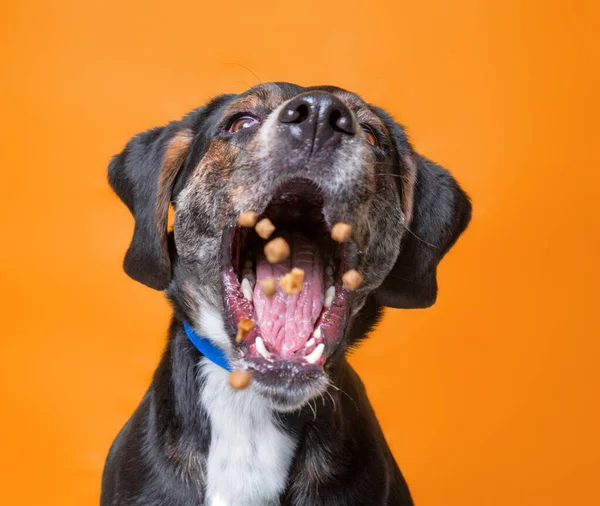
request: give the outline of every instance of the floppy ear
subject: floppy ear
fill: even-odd
[[[113,158],[108,169],[109,182],[114,191],[127,206],[135,219],[133,238],[124,260],[124,270],[132,278],[152,288],[159,290],[166,289],[171,279],[171,263],[168,249],[167,231],[168,211],[176,178],[183,165],[191,146],[193,138],[192,130],[182,122],[174,122],[164,127],[156,128],[140,134],[131,139],[124,150]]]
[[[402,182],[403,206],[410,206],[408,212],[409,218],[408,227],[402,240],[399,255],[391,272],[375,293],[379,304],[396,308],[425,308],[434,304],[437,296],[437,282],[436,275],[437,265],[463,232],[470,221],[472,208],[469,198],[446,169],[405,148],[399,155],[409,170],[405,171],[414,179],[412,192],[406,187],[407,177]]]

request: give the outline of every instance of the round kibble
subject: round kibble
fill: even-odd
[[[344,223],[339,222],[335,224],[332,229],[331,233],[331,237],[336,241],[340,243],[346,242],[350,238],[352,231],[351,225]]]
[[[261,281],[260,287],[263,293],[269,298],[273,296],[277,291],[277,285],[275,279],[272,277],[267,277]]]
[[[279,237],[270,241],[265,245],[264,252],[265,256],[270,263],[278,263],[284,260],[288,257],[290,253],[290,249],[288,244],[283,238]]]
[[[242,390],[248,387],[251,381],[252,377],[251,373],[247,371],[240,370],[236,370],[231,372],[228,379],[229,384],[232,389],[238,390]]]
[[[252,227],[256,224],[257,218],[257,213],[252,211],[247,211],[241,213],[238,218],[238,225],[242,227],[248,227],[248,228]]]
[[[344,273],[342,279],[344,284],[348,290],[353,291],[357,289],[363,282],[363,278],[361,274],[355,270],[351,269]]]
[[[264,218],[258,222],[255,227],[255,230],[260,237],[265,240],[269,238],[275,230],[275,227],[271,221],[267,218]]]

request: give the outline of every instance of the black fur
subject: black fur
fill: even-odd
[[[181,322],[198,320],[199,298],[221,307],[220,258],[216,247],[224,226],[234,220],[238,209],[236,186],[251,188],[252,199],[268,198],[268,181],[280,177],[289,162],[283,147],[274,145],[272,157],[278,173],[260,173],[255,170],[255,141],[250,135],[234,142],[222,134],[219,124],[228,107],[246,96],[225,95],[192,112],[181,121],[137,135],[108,167],[110,184],[136,218],[134,235],[123,266],[133,278],[156,289],[166,289],[175,310],[167,344],[151,385],[138,408],[119,434],[108,455],[102,483],[101,506],[196,506],[204,504],[206,461],[211,439],[210,419],[198,399],[204,385],[198,370],[205,358],[189,343]],[[333,87],[317,87],[322,91],[339,94],[357,116],[370,113],[381,122],[379,149],[364,156],[363,169],[390,177],[360,180],[350,194],[363,207],[372,228],[357,222],[355,230],[365,230],[359,239],[366,282],[352,297],[352,316],[336,353],[329,357],[324,369],[331,385],[317,401],[317,412],[305,404],[293,412],[277,413],[282,430],[296,435],[299,442],[279,504],[298,506],[372,505],[409,506],[413,504],[406,484],[389,449],[360,380],[345,358],[345,351],[365,337],[380,317],[382,306],[409,308],[426,307],[434,304],[437,292],[436,266],[468,224],[471,214],[470,200],[446,170],[413,152],[404,132],[384,111],[364,104],[358,97]],[[307,89],[284,83],[258,86],[259,106],[268,111]],[[176,232],[167,236],[163,210],[155,204],[161,191],[176,205]],[[399,202],[408,207],[406,195],[412,195],[412,219],[401,227]],[[174,152],[168,188],[161,187],[167,150]],[[324,165],[319,159],[303,168],[309,173]],[[340,199],[339,213],[357,210]],[[409,176],[411,159],[416,167],[414,182]],[[181,135],[190,142],[172,143]],[[332,201],[340,197],[332,191]]]

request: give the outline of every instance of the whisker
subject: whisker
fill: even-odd
[[[439,246],[431,243],[423,239],[410,229],[410,228],[405,222],[401,222],[401,224],[406,230],[410,234],[416,239],[426,245],[434,249],[439,249]],[[375,201],[380,201],[384,203],[388,203],[380,195],[374,194]],[[402,177],[397,175],[392,175],[396,177]]]
[[[238,80],[235,81],[235,82],[243,85],[247,88],[252,88],[252,85],[251,85],[246,82]]]
[[[313,422],[316,421],[316,400],[315,403],[315,408],[312,407],[311,402],[310,400],[308,403],[308,405],[313,413]]]
[[[225,64],[234,65],[238,66],[244,69],[253,75],[260,84],[263,84],[262,80],[250,69],[247,67],[241,64],[234,62],[224,62]]]
[[[329,396],[332,402],[334,410],[334,413],[337,409],[337,406],[334,398],[329,390],[326,390],[325,393],[327,393]]]
[[[358,405],[356,403],[353,398],[342,389],[338,387],[334,384],[332,382],[328,382],[329,386],[330,386],[340,392],[347,396],[354,405],[358,413],[359,412],[360,412]]]

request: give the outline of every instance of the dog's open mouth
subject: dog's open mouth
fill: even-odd
[[[338,346],[346,320],[346,303],[350,292],[344,287],[341,278],[352,257],[353,243],[339,244],[330,238],[330,226],[325,218],[323,196],[318,187],[310,182],[295,180],[280,188],[259,218],[268,218],[277,229],[268,240],[262,239],[253,228],[234,227],[224,235],[224,267],[223,272],[224,300],[231,326],[236,329],[239,322],[245,319],[253,321],[254,326],[237,347],[236,352],[252,369],[265,372],[285,368],[287,372],[304,371],[321,367]],[[266,259],[263,250],[266,243],[276,237],[282,237],[289,244],[290,254],[284,261],[272,264]],[[304,280],[301,292],[295,295],[287,293],[279,284],[280,279],[295,267],[304,270]],[[277,292],[269,298],[261,288],[261,282],[270,277],[276,279]]]

